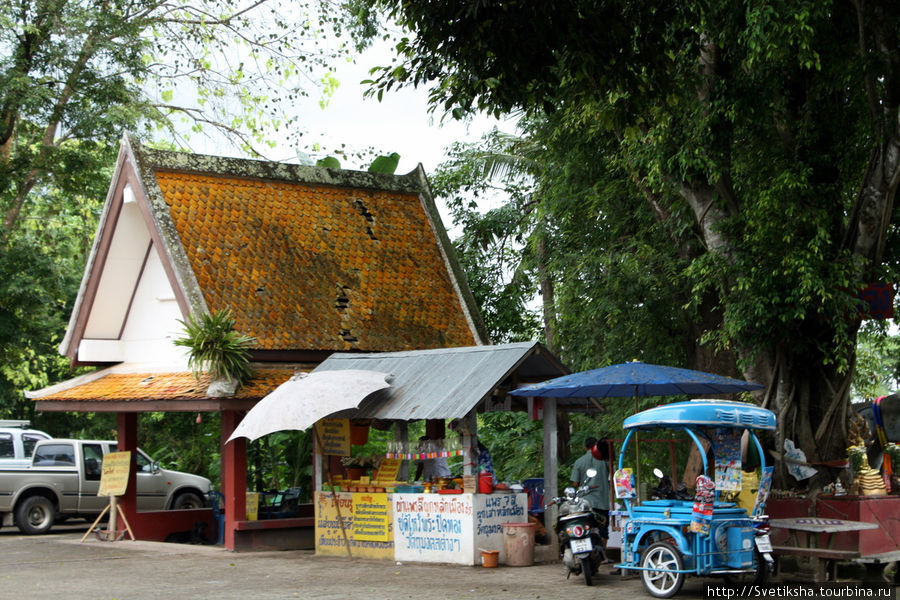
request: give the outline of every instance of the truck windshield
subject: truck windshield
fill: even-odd
[[[39,440],[50,439],[46,436],[32,433],[23,433],[21,438],[25,455],[27,457],[32,455],[36,444]]]
[[[33,460],[34,466],[74,466],[75,462],[75,456],[72,444],[47,444],[37,448]]]

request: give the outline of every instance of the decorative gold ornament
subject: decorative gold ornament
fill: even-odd
[[[851,467],[855,475],[850,490],[850,494],[861,495],[886,495],[887,491],[882,477],[879,471],[871,468],[868,462],[865,447],[861,445],[848,447],[848,456]]]
[[[871,496],[888,494],[882,477],[879,471],[871,468],[868,462],[866,446],[871,444],[871,433],[865,420],[861,415],[857,414],[848,422],[848,441],[852,444],[847,449],[850,466],[854,475],[849,491],[850,495],[862,495]]]

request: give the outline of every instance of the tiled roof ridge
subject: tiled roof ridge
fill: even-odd
[[[303,339],[269,335],[261,350],[292,351],[336,350],[368,352],[487,342],[487,337],[476,304],[441,219],[422,166],[403,176],[303,166],[249,159],[228,158],[146,148],[138,137],[126,132],[89,259],[60,351],[75,363],[102,270],[126,190],[129,186],[145,221],[182,315],[210,313],[211,308],[234,305],[209,272],[194,271],[215,258],[221,265],[249,242],[236,236],[225,249],[211,257],[207,243],[202,257],[194,246],[185,246],[179,227],[186,223],[200,224],[206,237],[218,235],[204,221],[196,220],[187,202],[171,204],[166,194],[188,191],[197,196],[196,180],[213,179],[216,186],[228,186],[250,197],[258,193],[290,199],[285,193],[314,195],[328,202],[331,197],[362,198],[358,204],[306,214],[310,207],[304,204],[273,227],[279,231],[296,224],[300,217],[322,221],[322,228],[299,231],[317,235],[307,250],[294,245],[256,251],[257,262],[243,271],[231,269],[253,283],[270,267],[281,273],[280,264],[293,257],[303,258],[311,269],[302,273],[292,272],[293,281],[308,281],[307,272],[324,281],[349,286],[346,280],[360,275],[343,262],[367,260],[367,290],[388,290],[378,296],[378,303],[360,304],[352,315],[356,320],[345,325],[344,305],[335,306],[339,322],[323,321],[321,313],[329,307],[327,297],[307,312],[315,315],[320,332]],[[425,318],[409,303],[405,290],[420,291],[422,280],[442,292],[438,297],[446,304],[443,316],[460,308],[461,322],[453,315],[453,328],[437,318]],[[371,221],[370,204],[385,203],[379,216],[387,237],[368,237],[387,249],[367,253],[367,224],[349,226],[359,220],[357,213]],[[290,297],[279,297],[266,315],[301,315]],[[430,252],[432,235],[440,258],[421,263],[423,248]],[[406,301],[403,311],[385,312],[397,298]],[[330,219],[342,218],[340,236],[332,232]],[[239,214],[243,206],[237,204],[225,208]],[[402,221],[406,228],[388,227],[394,221]],[[251,285],[244,298],[256,298]],[[173,205],[189,211],[177,215]],[[179,189],[183,178],[193,182]],[[444,284],[445,272],[449,290],[439,290]],[[211,223],[218,226],[221,216],[215,216]],[[267,292],[267,285],[256,290],[256,294]],[[356,235],[363,244],[351,243]],[[261,340],[260,332],[248,332]],[[244,237],[254,240],[251,230]],[[295,331],[289,327],[276,331]]]
[[[226,157],[175,151],[152,149],[135,142],[132,137],[132,150],[142,155],[147,165],[154,169],[193,172],[244,178],[292,182],[301,181],[307,184],[317,184],[360,189],[373,189],[396,192],[422,193],[421,163],[410,173],[399,175],[301,165],[255,159]]]
[[[426,214],[428,224],[437,240],[437,247],[450,274],[450,282],[455,291],[472,336],[479,345],[489,341],[480,313],[436,206],[422,164],[406,175],[392,175],[304,166],[249,159],[239,159],[146,148],[137,137],[126,134],[124,142],[133,158],[139,181],[145,186],[144,193],[153,209],[150,216],[156,221],[157,229],[166,242],[162,250],[167,253],[192,312],[200,315],[209,311],[202,289],[190,264],[157,180],[157,173],[166,172],[275,181],[360,189],[372,189],[385,192],[415,194]],[[364,351],[371,351],[375,348],[359,348]]]

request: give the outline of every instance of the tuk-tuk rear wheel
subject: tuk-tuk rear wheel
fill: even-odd
[[[770,566],[758,549],[754,548],[753,554],[755,563],[755,571],[742,574],[731,574],[725,575],[725,581],[731,585],[741,585],[745,584],[764,585],[767,583],[770,573]]]
[[[680,572],[683,568],[683,562],[680,552],[668,542],[657,542],[649,546],[642,556],[641,563],[642,570],[641,575],[645,589],[653,596],[659,598],[670,598],[679,592],[684,582],[685,574]]]

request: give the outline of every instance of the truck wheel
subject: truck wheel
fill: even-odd
[[[176,497],[172,506],[173,510],[190,509],[195,509],[204,508],[205,505],[203,499],[197,494],[193,492],[183,492]]]
[[[37,495],[29,497],[20,502],[15,511],[16,525],[21,532],[28,535],[48,533],[55,521],[56,511],[53,502],[44,496]]]

